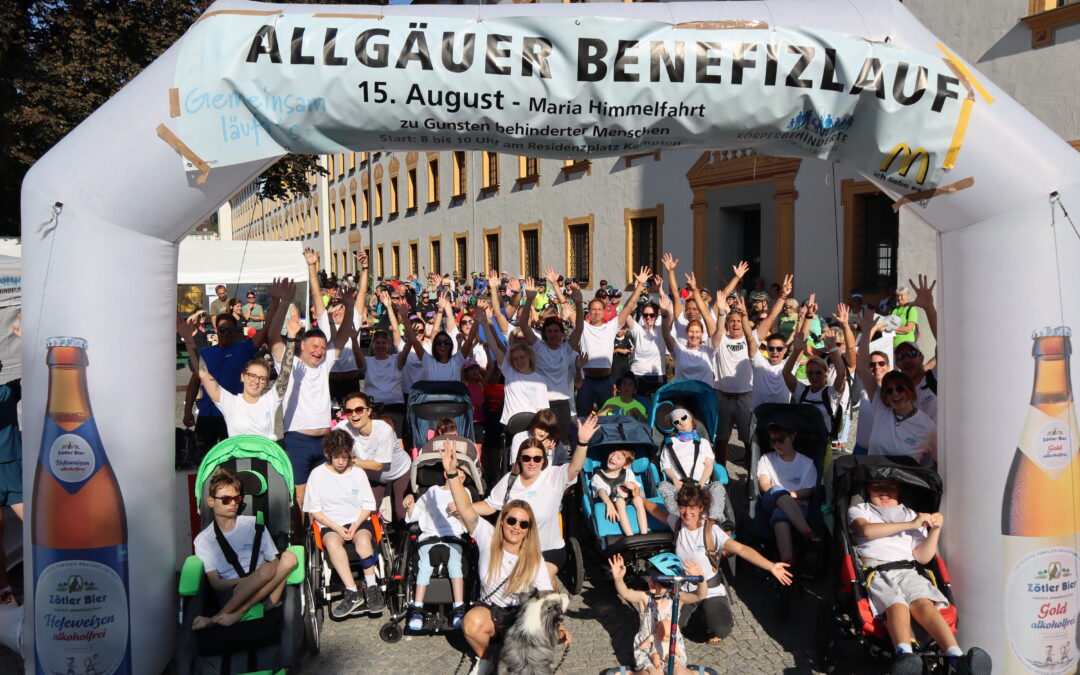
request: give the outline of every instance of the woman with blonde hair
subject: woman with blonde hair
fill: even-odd
[[[531,412],[548,407],[548,390],[545,378],[536,371],[536,358],[532,349],[524,341],[514,344],[505,350],[496,338],[488,341],[488,345],[505,378],[503,411],[499,422],[505,425],[516,413]],[[494,335],[491,319],[484,306],[479,306],[477,310],[490,335]]]
[[[533,590],[552,591],[551,581],[543,564],[535,516],[529,504],[521,499],[506,502],[494,526],[479,517],[469,494],[460,481],[452,480],[458,476],[458,461],[455,452],[440,449],[444,468],[457,510],[465,526],[477,544],[481,600],[465,616],[463,626],[464,636],[478,659],[472,673],[487,673],[495,671],[489,650],[492,639],[513,625],[518,609],[517,594]],[[563,641],[569,641],[570,635],[561,626],[559,630]]]

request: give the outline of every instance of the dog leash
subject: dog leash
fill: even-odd
[[[557,672],[561,667],[566,659],[570,648],[569,642],[565,647],[562,656],[559,661],[556,665],[552,672],[553,673]]]

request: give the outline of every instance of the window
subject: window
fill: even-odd
[[[641,217],[628,217],[629,227],[628,236],[630,240],[629,250],[630,260],[629,267],[627,271],[629,278],[642,267],[647,267],[659,274],[658,242],[659,234],[658,219],[656,215],[650,215]]]
[[[561,170],[565,176],[582,171],[586,172],[586,174],[591,175],[591,161],[587,159],[578,160],[570,159],[566,159]]]
[[[349,227],[355,228],[357,224],[356,209],[356,194],[353,190],[348,197],[348,204],[349,214],[348,223]]]
[[[408,204],[407,208],[411,210],[417,208],[417,176],[415,168],[410,168],[407,173],[408,181]]]
[[[439,162],[438,153],[428,153],[428,205],[438,204],[440,199],[439,192]]]
[[[410,253],[410,265],[409,263],[410,273],[414,278],[419,276],[418,245],[418,241],[413,241],[409,243]]]
[[[844,207],[844,221],[845,249],[844,276],[847,292],[860,291],[869,296],[888,293],[897,285],[897,260],[899,215],[891,209],[892,201],[868,181],[843,180],[842,185],[842,199]]]
[[[328,155],[328,163],[329,177],[332,178],[335,174],[335,165],[336,155]]]
[[[454,192],[453,196],[456,198],[464,197],[467,191],[466,174],[466,153],[463,151],[453,151],[454,187]]]
[[[338,156],[338,170],[339,178],[344,176],[345,170],[345,156],[346,155],[342,154]]]
[[[383,215],[382,188],[382,183],[378,181],[375,185],[375,216],[376,220],[382,219]]]
[[[349,168],[350,172],[354,171],[356,167],[356,153],[349,153],[348,157],[349,163]]]
[[[1028,7],[1028,15],[1019,19],[1031,29],[1031,46],[1035,48],[1047,45],[1053,44],[1055,40],[1055,28],[1080,22],[1080,0],[1029,0]]]
[[[395,243],[391,245],[391,273],[393,277],[400,278],[400,248],[399,244]]]
[[[501,270],[500,253],[500,235],[497,229],[493,232],[489,232],[485,231],[485,272],[492,270]]]
[[[539,160],[535,157],[527,157],[523,156],[519,158],[519,178],[539,178]]]
[[[468,272],[467,249],[467,237],[463,235],[455,236],[455,268],[454,273],[459,276],[466,277]]]
[[[591,284],[591,265],[592,257],[591,253],[592,233],[594,219],[591,215],[584,218],[568,219],[564,220],[566,248],[567,274],[581,285],[587,287]]]
[[[390,215],[392,216],[398,214],[398,177],[395,175],[389,179]]]
[[[331,269],[330,271],[332,275],[336,275],[338,267],[338,259],[337,252],[333,252],[331,255],[331,259],[330,261],[331,265]]]
[[[520,263],[521,275],[540,279],[540,223],[536,223],[529,225],[521,225],[521,259]]]
[[[336,205],[332,203],[328,206],[330,206],[330,213],[328,225],[328,228],[332,231],[335,226],[337,215],[337,210]]]
[[[362,213],[361,217],[363,222],[368,222],[370,218],[370,212],[369,191],[367,187],[362,188]]]
[[[498,159],[498,153],[485,151],[483,154],[483,189],[488,190],[493,190],[497,188],[499,184]]]
[[[430,245],[430,268],[433,273],[442,275],[441,262],[441,238],[436,238],[431,240]]]
[[[378,278],[384,278],[384,249],[383,245],[377,245],[377,274]]]

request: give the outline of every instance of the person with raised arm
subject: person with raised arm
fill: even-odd
[[[680,341],[672,331],[673,317],[673,303],[666,295],[660,294],[660,311],[663,318],[662,334],[667,348],[674,361],[674,379],[693,379],[714,387],[713,350],[704,340],[706,330],[705,321],[709,322],[715,331],[715,324],[707,311],[702,310],[697,313],[695,318],[689,319],[685,332],[685,341]],[[703,309],[703,302],[699,297],[695,296],[692,303]],[[699,317],[706,317],[704,321]]]
[[[306,248],[303,253],[308,266],[309,284],[314,304],[314,324],[323,332],[327,339],[333,341],[338,331],[342,328],[346,313],[352,313],[352,330],[359,330],[366,312],[369,262],[366,254],[361,251],[354,254],[361,269],[359,288],[354,301],[347,307],[344,297],[332,297],[324,309],[319,291],[317,275],[319,255],[314,249]],[[352,349],[344,349],[331,367],[329,383],[331,400],[341,403],[341,397],[357,389],[361,371],[357,363]]]
[[[584,380],[576,395],[576,407],[578,415],[586,415],[601,407],[614,394],[614,384],[612,380],[612,365],[615,337],[626,321],[634,307],[641,290],[637,287],[631,302],[626,303],[614,319],[604,322],[605,302],[597,297],[588,303],[588,314],[583,324],[581,351],[590,357],[583,368]],[[643,268],[637,277],[644,275],[647,280],[649,275],[648,268]]]
[[[937,391],[936,356],[927,360],[916,341],[903,342],[894,348],[893,356],[896,369],[902,372],[910,378],[916,387],[917,401],[918,407],[936,422],[937,418]],[[936,281],[928,287],[926,276],[919,274],[917,284],[909,281],[916,296],[909,306],[919,308],[925,315],[927,325],[936,337],[937,313],[933,298],[933,291]]]
[[[402,348],[403,342],[398,326],[398,317],[395,311],[395,305],[387,291],[383,290],[378,292],[378,297],[386,312],[389,322],[390,330],[378,330],[373,333],[369,348],[370,354],[364,355],[360,349],[358,335],[353,335],[351,342],[357,364],[365,373],[364,390],[371,398],[378,414],[387,416],[393,420],[400,439],[406,411],[406,403],[402,385],[402,373],[409,351]]]
[[[666,358],[668,351],[661,323],[659,323],[660,309],[658,302],[649,300],[641,310],[639,322],[632,314],[626,319],[634,346],[631,363],[630,371],[637,379],[639,393],[648,398],[665,383]],[[663,279],[658,275],[653,275],[652,280],[660,297],[663,297]]]
[[[715,387],[719,403],[719,423],[716,439],[716,456],[718,462],[726,463],[728,456],[728,446],[731,430],[734,425],[745,452],[749,450],[750,437],[751,395],[753,387],[753,369],[751,358],[757,346],[757,340],[746,313],[742,298],[738,297],[733,307],[726,300],[732,292],[725,288],[717,297],[716,309],[718,320],[725,323],[710,334],[715,355],[716,381]],[[736,268],[736,278],[741,279],[739,271],[746,263],[741,263]],[[729,287],[734,291],[734,286],[729,283]]]
[[[835,337],[831,334],[825,334],[824,339],[830,362],[818,356],[811,356],[806,365],[807,384],[798,381],[794,372],[798,360],[805,348],[805,338],[801,335],[797,336],[792,351],[783,369],[784,381],[792,395],[791,402],[818,406],[825,422],[825,426],[831,436],[839,432],[840,418],[847,403],[848,391],[847,387],[848,371],[847,363],[840,354]],[[832,386],[828,384],[831,362],[835,375]]]
[[[759,349],[753,349],[751,359],[753,370],[753,387],[751,399],[751,411],[763,403],[789,403],[791,395],[783,377],[783,370],[787,345],[785,336],[780,333],[770,333],[775,322],[784,309],[793,288],[793,275],[786,275],[778,296],[768,316],[757,325],[754,332],[764,348],[765,354]]]

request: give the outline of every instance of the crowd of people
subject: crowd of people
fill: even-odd
[[[727,285],[715,291],[701,287],[692,272],[679,276],[679,261],[665,253],[661,270],[639,269],[626,293],[603,281],[589,299],[579,285],[549,266],[540,280],[490,271],[460,276],[429,274],[426,279],[372,279],[366,256],[357,254],[359,273],[340,280],[321,271],[318,252],[305,250],[310,297],[302,308],[291,279],[271,284],[265,310],[251,291],[242,303],[220,286],[210,311],[178,318],[176,327],[190,354],[193,371],[184,402],[184,424],[193,427],[203,451],[230,435],[255,434],[280,440],[292,464],[298,506],[318,523],[332,564],[347,586],[340,611],[384,603],[373,580],[374,553],[366,522],[386,497],[393,522],[414,522],[437,536],[470,533],[478,547],[482,602],[469,609],[462,594],[460,551],[450,561],[456,611],[453,618],[477,656],[476,672],[487,672],[490,641],[512,621],[517,592],[554,589],[567,555],[559,521],[565,491],[576,484],[600,415],[621,414],[647,421],[648,396],[673,379],[699,380],[717,392],[719,427],[714,444],[699,435],[693,414],[679,407],[669,414],[673,432],[658,451],[660,505],[645,498],[629,467],[634,454],[615,450],[586,483],[624,533],[647,531],[647,514],[671,527],[683,570],[706,577],[701,587],[686,586],[681,624],[700,612],[710,643],[727,637],[734,622],[712,554],[732,554],[768,571],[781,585],[792,582],[794,541],[817,541],[808,519],[808,496],[820,480],[815,465],[794,449],[791,429],[768,428],[773,450],[758,465],[755,480],[762,494],[758,515],[775,535],[779,561],[770,561],[723,530],[726,490],[714,477],[714,467],[745,459],[753,410],[763,403],[795,403],[819,410],[836,453],[905,456],[930,469],[937,462],[935,358],[925,358],[915,338],[937,329],[932,287],[923,276],[873,306],[855,291],[833,311],[820,307],[813,292],[798,301],[790,274],[775,284],[748,278],[748,264],[735,265]],[[443,453],[445,486],[416,499],[409,489],[410,450],[426,439],[413,439],[405,422],[409,390],[419,381],[461,382],[469,389],[477,445],[486,453],[505,452],[509,472],[494,479],[489,493],[476,501],[465,489],[454,452]],[[872,507],[895,497],[894,485],[877,485],[850,521],[867,561],[933,557],[942,523],[941,514],[917,514]],[[609,561],[617,593],[641,613],[643,628],[635,642],[635,672],[658,673],[666,650],[662,588],[629,589],[621,557]],[[886,614],[899,657],[910,650],[910,618],[925,622],[940,599],[914,583],[889,589]],[[255,599],[274,592],[289,561],[279,560],[251,585],[262,592],[236,592],[226,611],[204,621],[227,624]],[[238,486],[226,476],[211,484],[214,513],[225,512]],[[533,416],[527,428],[502,447],[503,425],[522,412]],[[351,542],[362,559],[364,591],[351,572],[344,552]],[[973,672],[953,639],[947,654],[960,672]],[[422,625],[424,595],[418,586],[410,626]]]

